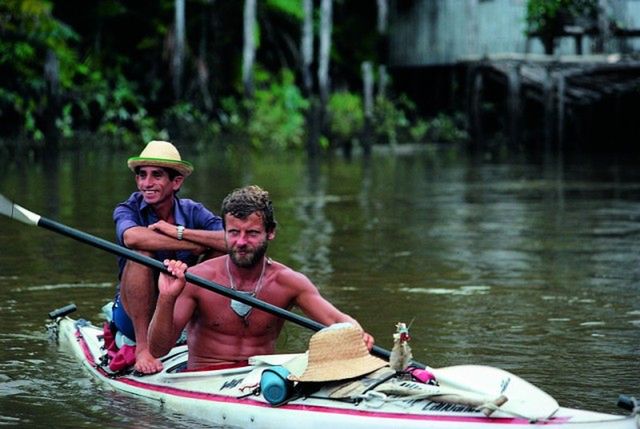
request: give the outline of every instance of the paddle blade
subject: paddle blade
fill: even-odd
[[[497,398],[503,395],[508,399],[492,416],[513,416],[522,417],[532,420],[540,420],[549,418],[558,410],[559,406],[556,400],[544,391],[521,378],[504,370],[495,367],[476,365],[462,365],[435,369],[431,369],[441,386],[457,390],[463,395],[467,394],[472,397],[480,395],[484,397]]]
[[[36,226],[40,220],[40,216],[12,202],[5,197],[0,193],[0,214],[27,224],[30,225]]]

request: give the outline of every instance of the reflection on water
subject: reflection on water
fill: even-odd
[[[258,157],[240,153],[184,154],[197,168],[180,193],[201,200],[216,212],[229,189],[255,182],[270,191],[275,203],[279,234],[269,251],[272,256],[306,273],[332,302],[360,320],[383,347],[391,347],[391,334],[397,321],[411,322],[412,343],[415,359],[436,367],[465,363],[499,366],[520,375],[554,395],[562,405],[614,412],[618,393],[639,395],[640,379],[637,366],[640,356],[640,173],[634,160],[533,163],[528,161],[482,162],[453,149],[429,149],[413,153],[376,155],[372,159],[349,162],[336,158],[311,163],[296,154]],[[50,343],[43,329],[47,312],[73,300],[79,307],[78,315],[98,322],[100,306],[112,296],[116,270],[115,257],[58,235],[0,218],[0,308],[4,327],[0,333],[0,402],[4,411],[0,424],[23,426],[46,424],[52,415],[61,425],[76,426],[79,420],[89,425],[156,427],[190,427],[194,424],[163,412],[151,403],[132,409],[129,397],[101,391],[63,350]],[[128,154],[94,152],[60,156],[45,163],[5,169],[0,175],[0,192],[31,210],[106,239],[113,240],[111,210],[134,189],[132,177],[124,165]],[[282,351],[303,351],[310,333],[288,324],[279,345]]]

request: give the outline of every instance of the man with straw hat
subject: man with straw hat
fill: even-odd
[[[161,274],[159,282],[159,298],[149,329],[149,345],[151,353],[158,358],[169,351],[186,325],[188,330],[187,340],[189,352],[188,369],[219,369],[223,367],[245,365],[250,356],[274,353],[277,339],[285,321],[271,314],[186,282],[184,273],[188,266],[181,261],[167,260],[165,264],[173,275]],[[325,325],[346,322],[355,325],[360,336],[369,349],[373,346],[373,338],[364,332],[353,318],[342,312],[321,296],[318,290],[306,276],[266,256],[269,241],[275,238],[276,223],[269,194],[256,185],[234,190],[224,199],[221,211],[228,254],[201,263],[189,269],[192,274],[250,295],[266,303],[286,309],[297,306],[310,318]]]
[[[171,257],[190,265],[195,264],[200,256],[211,250],[223,254],[226,250],[222,229],[222,220],[201,204],[190,199],[178,198],[177,194],[185,178],[193,172],[193,165],[182,159],[174,145],[164,141],[150,141],[137,157],[128,158],[127,166],[134,172],[138,191],[131,194],[129,198],[116,206],[113,216],[116,227],[116,238],[118,243],[159,260]],[[162,363],[149,353],[147,337],[148,325],[154,310],[157,297],[157,273],[145,266],[119,258],[119,286],[113,308],[113,321],[117,330],[136,343],[134,368],[141,373],[154,373],[162,369]]]

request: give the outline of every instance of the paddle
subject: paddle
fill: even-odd
[[[493,400],[504,394],[510,400],[499,409],[508,414],[534,420],[548,418],[558,409],[558,403],[543,391],[514,375],[500,369],[486,366],[471,365],[434,369],[413,360],[412,365],[421,368],[426,368],[433,372],[441,385],[457,391],[463,396]],[[53,231],[98,248],[163,272],[168,272],[163,263],[111,242],[64,225],[36,214],[10,201],[0,193],[0,214],[32,226],[37,226]],[[315,331],[325,328],[322,324],[265,302],[248,295],[238,293],[231,289],[187,272],[186,277],[187,281],[211,291],[244,303]],[[390,352],[378,346],[373,346],[371,353],[389,361]],[[512,402],[511,398],[523,398]]]

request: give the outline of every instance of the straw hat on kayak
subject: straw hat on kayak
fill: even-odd
[[[339,323],[319,331],[310,338],[308,354],[308,364],[303,374],[297,377],[292,375],[288,377],[294,381],[309,382],[320,382],[340,380],[352,378],[367,374],[387,365],[387,362],[371,355],[368,350],[362,336],[362,331],[353,325],[346,323]]]
[[[185,177],[189,176],[193,170],[193,166],[190,162],[182,160],[179,152],[173,144],[165,141],[150,141],[143,150],[138,157],[132,157],[128,159],[127,164],[130,169],[134,172],[136,167],[145,166],[154,166],[174,169],[180,174]]]

